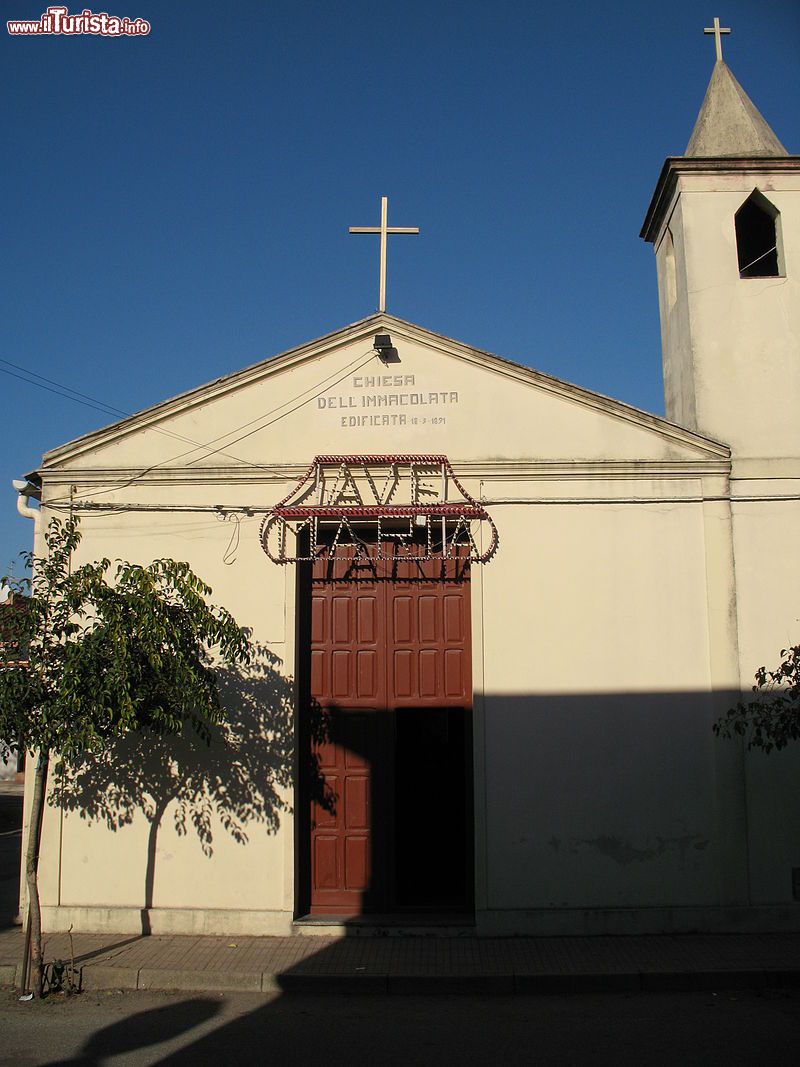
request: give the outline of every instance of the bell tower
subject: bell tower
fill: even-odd
[[[667,418],[731,445],[736,460],[800,457],[800,156],[790,156],[723,60],[719,24],[715,22],[717,60],[685,155],[666,159],[640,235],[654,246],[657,268]]]

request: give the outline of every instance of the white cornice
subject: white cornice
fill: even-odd
[[[726,460],[704,460],[691,458],[686,460],[649,460],[645,461],[593,460],[493,460],[463,462],[453,461],[452,465],[459,478],[478,480],[562,480],[566,479],[615,480],[684,479],[702,477],[728,477],[731,464]],[[90,468],[53,468],[42,471],[45,490],[75,484],[81,488],[100,486],[118,486],[117,492],[143,485],[254,484],[284,484],[294,482],[305,473],[309,464],[301,463],[275,465],[267,470],[236,466],[157,468],[143,474],[137,469],[104,467]]]

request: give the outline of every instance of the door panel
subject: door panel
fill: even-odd
[[[439,576],[432,578],[433,562],[426,562],[424,576],[414,575],[408,564],[397,565],[397,570],[383,588],[387,600],[388,640],[392,667],[389,677],[387,698],[390,708],[468,706],[471,702],[471,668],[469,622],[469,590],[468,565],[464,559],[435,561]]]

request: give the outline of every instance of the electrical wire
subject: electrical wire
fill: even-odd
[[[312,389],[318,390],[314,394],[272,420],[257,426],[251,431],[238,437],[217,449],[211,450],[201,458],[205,459],[218,453],[226,454],[223,449],[235,444],[277,421],[315,399],[328,389],[334,387],[355,371],[359,369],[372,359],[376,354],[374,349],[370,349],[366,359],[357,366],[353,365],[361,359],[361,353],[340,371],[335,371],[293,398],[277,406],[266,413],[239,425],[234,429],[209,440],[199,448],[208,449],[208,446],[236,434],[241,430],[258,423],[298,400]],[[174,458],[179,459],[195,450],[195,448]],[[341,374],[335,381],[330,381],[336,374]]]
[[[485,507],[510,506],[555,506],[594,505],[615,507],[619,505],[662,505],[699,504],[717,502],[736,504],[747,503],[780,502],[800,503],[800,494],[738,495],[715,495],[703,495],[639,497],[575,497],[499,498],[481,497],[480,502]],[[148,513],[191,514],[214,513],[219,519],[235,513],[245,516],[245,522],[253,515],[270,514],[274,507],[265,505],[238,505],[184,504],[178,505],[138,503],[116,504],[75,500],[74,510],[88,512],[108,514],[143,512]],[[64,503],[46,503],[56,511],[68,512],[69,507]]]
[[[306,404],[322,395],[327,389],[332,388],[339,384],[354,371],[360,369],[373,359],[375,353],[372,349],[367,359],[360,363],[355,367],[349,366],[341,376],[323,388],[318,390],[313,396],[307,398],[288,410],[275,417],[275,418],[256,426],[252,429],[236,438],[230,443],[235,445],[246,439],[254,434],[259,432],[278,422],[283,418],[293,413]],[[221,448],[210,451],[201,458],[205,460],[223,450]],[[251,420],[250,423],[243,424],[237,429],[242,429],[246,426],[250,425],[257,420]],[[279,407],[268,413],[270,415],[279,410]],[[192,460],[187,466],[196,461]],[[282,408],[287,405],[281,405]],[[303,394],[299,394],[301,397]]]
[[[36,378],[42,378],[42,382],[36,381],[10,370],[5,366],[0,366],[0,372],[64,398],[101,412],[103,414],[126,414],[106,405],[101,401],[94,402],[92,398],[78,399],[86,394],[68,395],[67,387],[53,388],[41,383],[52,381],[36,374]],[[12,367],[18,366],[0,358],[0,362]],[[28,375],[34,373],[27,371],[23,368],[18,368]],[[60,384],[52,382],[53,386]]]
[[[51,379],[6,360],[0,358],[0,362],[7,367],[0,366],[0,372],[5,373],[26,383],[42,389],[105,414],[109,414],[126,418],[133,417],[133,413],[108,405],[104,402]],[[148,427],[153,431],[186,443],[203,447],[199,442],[161,427]],[[12,367],[23,373],[19,374],[5,368]],[[229,457],[241,462],[236,456]],[[40,379],[39,381],[32,380],[33,378]],[[45,382],[50,385],[41,384]]]
[[[318,390],[316,393],[302,401],[294,407],[278,416],[274,419],[256,427],[241,438],[236,439],[231,443],[236,444],[240,440],[253,434],[277,421],[315,399],[328,389],[334,387],[355,370],[359,369],[375,357],[374,350],[370,350],[369,356],[356,366],[353,366],[363,353],[345,367],[344,371],[339,378],[332,382],[328,381],[332,374],[322,380],[325,384],[321,389],[318,382],[315,386],[310,387]],[[91,498],[111,492],[126,488],[134,483],[147,474],[163,466],[171,464],[199,449],[208,449],[208,445],[213,444],[219,437],[211,440],[206,444],[199,444],[194,448],[153,465],[137,473],[134,477],[119,485],[107,487],[85,495],[86,498]],[[267,466],[250,461],[243,460],[226,452],[221,448],[210,450],[201,458],[206,459],[211,455],[220,454],[237,459],[243,466],[275,473],[284,473],[277,472],[276,468]],[[310,390],[306,389],[291,400],[277,406],[263,416],[259,416],[259,419],[266,418],[283,408]],[[244,427],[252,424],[256,420],[251,420],[221,437],[226,437]],[[183,469],[187,469],[192,463],[186,463]],[[60,502],[68,498],[60,498]]]
[[[119,409],[87,394],[83,393],[61,383],[7,360],[0,358],[0,363],[13,368],[23,374],[16,374],[0,366],[0,372],[6,373],[28,384],[45,389],[50,392],[99,411],[128,418],[133,417],[133,413]],[[203,448],[237,432],[244,427],[249,425],[258,420],[254,419],[227,433],[211,439],[205,443],[198,442],[193,439],[159,427],[147,427],[154,431],[200,448]],[[335,371],[322,380],[319,385],[323,384],[340,372]],[[249,463],[236,456],[222,452],[238,462]],[[351,367],[362,355],[358,355],[347,367]],[[191,454],[193,449],[174,458],[180,458],[184,455]],[[285,403],[290,404],[294,400],[290,400]],[[40,384],[48,382],[48,386]],[[280,406],[272,410],[278,411]],[[34,378],[39,381],[30,380]]]
[[[241,519],[237,511],[226,512],[218,512],[218,519],[223,522],[233,521],[234,527],[228,544],[222,556],[222,563],[227,566],[232,566],[235,562],[240,540]]]
[[[291,399],[252,420],[247,421],[234,429],[205,443],[200,443],[173,433],[153,427],[156,431],[192,443],[195,447],[145,468],[125,482],[84,494],[85,498],[91,498],[126,488],[157,468],[172,464],[201,449],[207,453],[199,459],[206,459],[213,455],[220,454],[235,460],[243,466],[278,474],[285,473],[273,467],[245,460],[224,450],[229,447],[269,426],[314,400],[327,390],[334,387],[355,371],[364,366],[376,356],[371,348],[361,363],[363,351],[342,369],[336,371],[301,392]],[[225,445],[215,449],[208,447],[218,441],[231,435],[264,419],[268,420]],[[291,404],[295,405],[270,421],[269,417]],[[61,497],[48,502],[48,506],[64,502],[68,497]],[[296,402],[313,388],[316,392],[297,403]],[[186,463],[183,468],[188,468],[192,463]],[[329,380],[339,375],[334,381]]]

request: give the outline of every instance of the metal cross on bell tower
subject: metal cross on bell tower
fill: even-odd
[[[379,309],[382,312],[386,310],[387,242],[388,234],[420,234],[419,227],[388,227],[388,198],[384,196],[381,200],[381,221],[379,227],[349,227],[349,232],[355,234],[380,234],[380,240]]]
[[[716,58],[718,62],[723,60],[721,34],[731,34],[731,29],[727,28],[721,27],[719,18],[715,17],[713,21],[713,26],[704,28],[704,34],[708,35],[713,34],[715,38]]]

